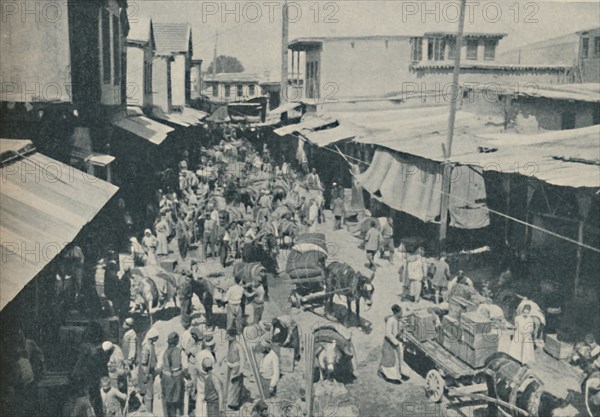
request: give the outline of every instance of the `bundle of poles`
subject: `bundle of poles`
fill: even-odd
[[[307,417],[313,417],[314,389],[313,380],[313,375],[315,362],[314,347],[314,332],[305,332],[304,343],[304,350],[306,385],[306,398],[308,410],[307,411]]]

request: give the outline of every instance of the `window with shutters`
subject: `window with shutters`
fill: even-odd
[[[412,45],[411,58],[413,62],[419,62],[422,60],[423,56],[423,38],[417,37],[415,37],[411,39],[412,41]]]
[[[466,42],[466,59],[469,60],[477,60],[478,58],[478,40],[476,39],[468,39]]]
[[[497,44],[497,40],[493,39],[494,40],[486,40],[484,46],[484,59],[487,60],[494,60],[495,58],[495,53]]]

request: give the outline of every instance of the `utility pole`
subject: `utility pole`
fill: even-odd
[[[213,56],[213,66],[212,71],[213,79],[216,75],[217,59],[217,53],[218,35],[218,31],[216,31],[215,38],[215,42]]]
[[[282,38],[281,61],[281,96],[280,100],[281,104],[285,103],[287,101],[288,73],[288,40],[289,32],[288,9],[288,5],[287,0],[284,0],[283,8],[282,13]]]
[[[442,165],[442,189],[440,215],[440,232],[439,236],[440,250],[445,250],[445,242],[447,234],[447,226],[450,192],[452,169],[452,165],[450,161],[458,100],[461,53],[462,47],[465,18],[466,0],[461,0],[460,7],[460,17],[455,49],[453,78],[451,88],[451,98],[446,145],[442,145],[444,156],[444,162]]]

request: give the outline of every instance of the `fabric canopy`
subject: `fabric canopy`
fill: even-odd
[[[30,281],[70,243],[87,223],[92,220],[117,191],[117,187],[41,154],[34,153],[5,164],[0,170],[4,182],[0,190],[1,201],[0,210],[0,229],[2,262],[0,266],[0,309],[4,308],[24,287]],[[0,149],[4,150],[13,146],[15,141],[0,139]]]
[[[400,156],[395,156],[389,151],[377,151],[369,168],[357,177],[358,182],[375,197],[394,209],[408,213],[426,222],[432,221],[440,214],[441,194],[441,175],[433,169],[429,170],[419,166]]]
[[[357,181],[378,200],[397,210],[405,212],[427,222],[439,220],[442,190],[442,178],[440,164],[401,156],[386,150],[377,150],[370,166],[364,173],[357,175]],[[451,184],[449,204],[450,225],[457,228],[466,229],[475,229],[484,227],[489,225],[489,214],[486,204],[486,191],[481,169],[476,167],[456,166],[451,173]]]
[[[450,226],[463,229],[476,229],[488,226],[490,223],[489,211],[487,210],[486,197],[487,197],[484,178],[480,167],[464,166],[458,166],[453,168],[449,202]]]

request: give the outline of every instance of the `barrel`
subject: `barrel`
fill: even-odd
[[[543,383],[536,377],[532,373],[530,369],[505,353],[499,353],[488,358],[487,364],[486,381],[488,388],[488,395],[494,398],[504,401],[529,412],[531,417],[543,416],[540,408],[541,396],[544,390]],[[498,409],[503,407],[493,404],[489,404],[488,409],[488,415],[495,416],[501,415]],[[515,398],[513,390],[520,389],[523,384],[526,380],[529,380],[525,389],[517,393]]]
[[[253,263],[248,263],[240,262],[233,265],[233,273],[234,277],[240,277],[244,282],[248,283],[252,281],[259,281],[261,273],[266,273],[266,270],[263,265],[257,262]]]

